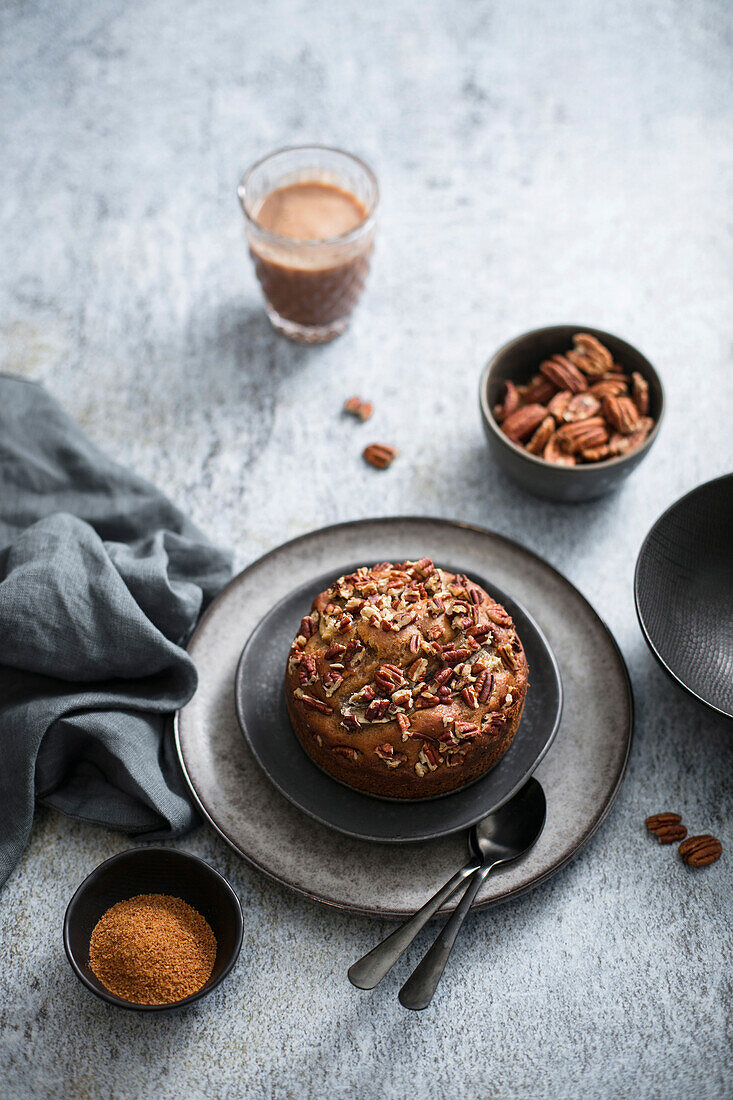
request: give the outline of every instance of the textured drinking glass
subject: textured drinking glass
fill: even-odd
[[[350,315],[362,292],[369,269],[375,234],[376,211],[379,195],[377,181],[372,171],[359,159],[343,151],[321,146],[303,146],[283,149],[255,163],[242,178],[238,192],[245,218],[249,249],[264,296],[267,313],[274,327],[290,339],[305,343],[324,343],[341,334],[347,326]],[[363,210],[363,220],[348,232],[324,239],[296,239],[276,233],[257,222],[258,213],[268,195],[281,188],[308,183],[325,184],[349,193]]]

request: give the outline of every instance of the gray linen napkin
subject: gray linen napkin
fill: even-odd
[[[189,520],[150,484],[111,461],[93,445],[40,385],[10,376],[0,376],[0,886],[22,854],[31,828],[35,799],[73,816],[150,839],[181,834],[197,822],[177,763],[171,739],[170,714],[192,697],[197,683],[194,665],[182,648],[202,609],[231,576],[230,557],[211,545]]]

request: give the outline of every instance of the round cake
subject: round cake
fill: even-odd
[[[286,698],[293,727],[306,752],[325,771],[352,788],[385,798],[423,799],[441,795],[471,783],[496,764],[511,745],[519,725],[528,686],[528,666],[521,642],[508,612],[467,576],[446,572],[427,558],[394,564],[386,562],[342,576],[316,598],[291,647],[286,670]]]

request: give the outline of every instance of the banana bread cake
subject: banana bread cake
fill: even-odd
[[[343,576],[314,600],[310,614],[304,617],[288,658],[286,676],[287,705],[295,732],[308,755],[326,772],[350,787],[384,798],[423,799],[450,792],[474,781],[496,764],[511,745],[519,725],[528,686],[528,663],[510,615],[477,584],[461,574],[448,573],[426,558],[394,564],[386,562]]]

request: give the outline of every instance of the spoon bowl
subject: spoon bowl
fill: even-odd
[[[542,785],[535,779],[531,777],[518,794],[493,813],[485,817],[472,828],[469,840],[471,853],[481,858],[482,863],[489,863],[493,866],[514,860],[523,854],[533,845],[543,829],[546,815],[546,801]]]

